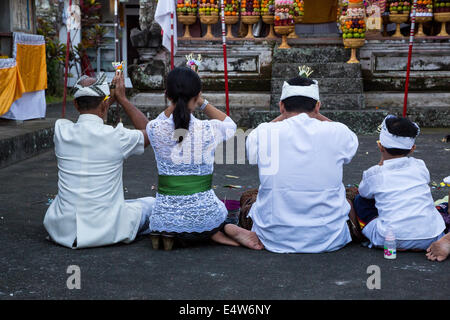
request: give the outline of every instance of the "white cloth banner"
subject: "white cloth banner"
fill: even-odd
[[[175,14],[174,15],[173,23],[174,43],[174,55],[177,50],[177,28],[176,9],[175,0],[162,0],[158,2],[155,14],[155,20],[161,27],[163,31],[163,46],[167,48],[171,52],[171,37],[172,33],[171,26],[171,13]]]
[[[11,107],[9,111],[0,118],[20,121],[41,118],[46,118],[46,107],[45,90],[44,90],[34,92],[24,93],[22,97],[14,102]]]

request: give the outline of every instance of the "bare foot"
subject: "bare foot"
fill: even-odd
[[[222,232],[218,231],[220,232],[215,233],[211,238],[213,241],[224,245],[235,246],[237,247],[241,245],[240,244],[229,237]]]
[[[263,245],[257,236],[255,232],[252,232],[232,224],[227,224],[224,229],[226,234],[227,235],[240,244],[248,248],[256,250],[261,250],[265,247]]]
[[[443,261],[449,256],[450,252],[450,234],[448,234],[439,240],[431,244],[431,246],[427,249],[427,253],[426,255],[429,260],[434,261],[439,261],[439,262]]]

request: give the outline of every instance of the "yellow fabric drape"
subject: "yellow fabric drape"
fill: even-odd
[[[309,24],[333,22],[337,21],[337,16],[338,0],[304,0],[304,14],[303,23]]]
[[[14,102],[19,99],[25,93],[39,91],[47,89],[47,72],[46,59],[45,44],[39,45],[27,45],[18,43],[16,46],[16,65],[10,68],[0,69],[0,116],[8,112]]]
[[[45,45],[31,45],[17,44],[17,56],[16,60],[19,73],[25,88],[25,92],[33,92],[47,89],[47,72],[46,68]]]
[[[8,112],[13,102],[20,98],[25,90],[24,86],[19,75],[17,66],[12,67],[4,69],[0,69],[0,116]]]

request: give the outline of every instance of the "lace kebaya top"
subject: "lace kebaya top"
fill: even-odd
[[[184,176],[188,175],[203,176],[212,174],[216,147],[222,142],[232,138],[236,131],[236,125],[232,119],[228,117],[223,121],[215,120],[200,120],[191,115],[189,129],[184,136],[183,142],[179,143],[174,128],[173,116],[167,117],[163,112],[155,119],[148,123],[146,130],[155,154],[159,175],[172,176]],[[220,226],[225,220],[227,216],[227,211],[225,206],[217,197],[212,189],[190,195],[166,195],[157,193],[156,200],[150,219],[150,229],[155,232],[198,233],[210,231]]]

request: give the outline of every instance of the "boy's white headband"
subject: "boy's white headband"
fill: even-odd
[[[97,80],[96,82],[89,86],[83,86],[79,83],[83,80],[89,77],[83,75],[77,82],[74,87],[74,98],[84,97],[88,96],[89,97],[101,97],[110,95],[110,91],[106,76],[107,75],[103,73]]]
[[[383,121],[381,126],[380,137],[380,142],[383,147],[388,148],[392,148],[408,150],[412,149],[415,143],[415,138],[397,136],[390,133],[387,128],[386,123],[387,118],[396,117],[392,115],[388,115]],[[420,128],[415,122],[414,124],[418,129],[417,137],[420,132]]]
[[[290,97],[297,96],[301,96],[308,97],[314,99],[317,101],[321,100],[320,99],[318,81],[314,80],[313,79],[314,83],[309,86],[301,86],[289,85],[289,83],[285,82],[284,82],[281,96],[280,101],[282,101]]]

